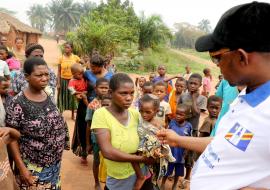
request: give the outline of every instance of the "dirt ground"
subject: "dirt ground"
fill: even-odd
[[[72,151],[65,151],[63,157],[61,173],[62,181],[62,190],[94,190],[94,180],[92,172],[92,155],[88,156],[88,166],[82,166],[80,163],[80,159],[73,154]],[[45,52],[45,59],[48,64],[52,68],[57,72],[57,63],[59,58],[61,54],[59,47],[55,40],[44,39],[40,39],[39,43],[44,46]],[[74,122],[71,118],[71,113],[68,111],[64,112],[64,116],[68,124],[71,138],[73,134]],[[129,75],[134,79],[139,75],[133,74]],[[169,185],[168,185],[166,189],[169,189]],[[206,115],[202,116],[205,117]]]

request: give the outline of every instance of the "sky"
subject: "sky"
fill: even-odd
[[[173,23],[187,22],[193,25],[197,25],[203,19],[208,19],[213,29],[214,28],[219,19],[224,12],[230,8],[237,5],[245,3],[252,2],[252,0],[129,0],[133,3],[136,13],[139,14],[142,12],[147,16],[154,14],[157,14],[161,16],[166,25],[173,29]],[[0,6],[17,12],[16,17],[25,23],[30,24],[26,12],[32,4],[40,4],[45,5],[52,0],[0,0]],[[99,4],[100,0],[90,0]],[[84,0],[73,0],[77,2],[81,2]],[[264,2],[270,2],[270,0],[265,0]]]

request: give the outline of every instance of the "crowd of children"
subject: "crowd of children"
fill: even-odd
[[[157,73],[150,73],[149,78],[142,76],[137,78],[134,82],[136,87],[134,92],[134,100],[132,93],[132,98],[127,102],[132,102],[132,107],[140,113],[138,125],[139,148],[135,151],[137,155],[154,159],[159,163],[146,165],[151,172],[152,183],[157,185],[162,177],[161,185],[161,189],[165,189],[165,185],[169,176],[174,178],[172,189],[176,189],[179,181],[179,177],[185,176],[184,180],[181,180],[181,187],[185,188],[190,179],[190,174],[194,161],[196,161],[198,155],[196,153],[179,148],[171,147],[165,144],[161,144],[155,135],[159,129],[168,128],[183,136],[210,136],[211,132],[215,125],[222,103],[222,99],[216,96],[210,96],[212,78],[210,69],[207,68],[203,70],[204,78],[199,74],[193,73],[188,65],[185,67],[186,71],[184,74],[170,77],[166,76],[166,67],[163,65],[158,65]],[[70,70],[65,72],[70,74],[69,79],[65,79],[66,88],[77,103],[77,111],[73,138],[71,147],[74,154],[81,157],[81,164],[88,165],[87,156],[93,153],[93,174],[95,182],[94,189],[101,190],[100,175],[106,176],[106,161],[109,157],[105,154],[105,162],[102,154],[104,147],[100,148],[99,132],[92,128],[93,117],[95,112],[102,107],[106,107],[110,110],[111,102],[115,104],[121,104],[115,102],[117,95],[113,95],[111,85],[117,84],[110,84],[110,79],[114,77],[111,71],[115,71],[115,67],[111,62],[112,57],[108,56],[106,60],[100,56],[98,52],[94,52],[91,57],[87,57],[81,61],[65,62]],[[4,46],[0,46],[0,50],[1,82],[12,79],[12,73],[20,70],[22,65],[16,57]],[[130,161],[136,176],[135,184],[133,189],[137,190],[141,189],[149,178],[148,174],[142,171],[140,166],[137,161]],[[206,112],[208,109],[209,115],[204,121],[201,127],[199,127],[199,121],[202,112]],[[66,43],[65,46],[71,56],[73,56],[70,44]],[[115,76],[119,80],[122,78],[128,80],[125,76]],[[112,117],[120,117],[111,111]],[[119,96],[125,96],[122,94],[128,92],[122,91]],[[60,70],[60,76],[61,78],[64,70]],[[62,62],[68,58],[62,57]],[[68,94],[64,90],[62,94]],[[61,93],[61,86],[58,97]],[[61,83],[61,79],[57,82]]]

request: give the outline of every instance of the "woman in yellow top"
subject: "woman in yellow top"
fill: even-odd
[[[71,110],[72,112],[72,119],[74,119],[74,111],[76,108],[76,102],[75,97],[73,97],[70,93],[68,89],[68,84],[70,79],[72,79],[71,67],[74,63],[78,63],[80,62],[80,58],[72,53],[73,49],[73,48],[72,44],[68,42],[64,44],[64,54],[59,58],[58,71],[58,79],[57,84],[58,92],[57,105],[61,113],[66,110]]]
[[[111,78],[109,86],[112,99],[110,106],[101,108],[95,111],[93,117],[91,128],[95,133],[101,152],[104,157],[107,168],[107,177],[105,189],[114,190],[122,190],[133,189],[136,180],[136,176],[133,168],[130,162],[144,163],[153,164],[153,159],[137,155],[135,155],[139,145],[139,137],[137,132],[137,128],[139,123],[139,112],[134,109],[129,108],[132,104],[134,93],[134,84],[131,78],[127,75],[122,73],[118,73]],[[150,177],[148,178],[141,189],[142,190],[152,190],[153,188]],[[146,167],[142,167],[142,172],[147,176],[148,173]]]

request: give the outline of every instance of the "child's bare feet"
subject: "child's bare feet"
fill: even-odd
[[[135,190],[140,190],[146,180],[146,177],[144,176],[138,177],[137,175],[137,177],[134,188],[132,189]]]

